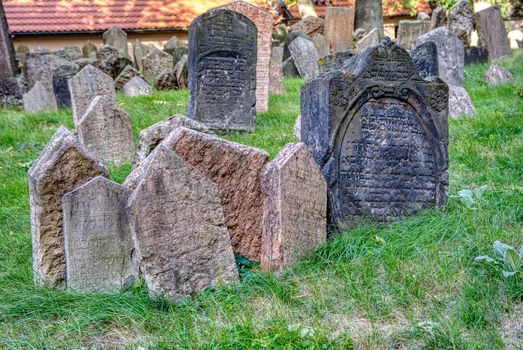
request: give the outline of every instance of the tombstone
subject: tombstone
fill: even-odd
[[[468,0],[460,0],[451,8],[448,19],[448,27],[451,32],[455,35],[463,42],[465,47],[470,46],[471,35],[473,28],[473,22],[474,12]]]
[[[312,36],[316,34],[325,35],[325,22],[323,18],[311,16],[307,16],[296,23],[290,28],[290,33],[302,33],[308,36]]]
[[[298,115],[298,116],[295,121],[295,123],[293,127],[293,133],[299,141],[300,139],[301,141],[301,115]]]
[[[188,77],[188,55],[183,55],[174,68],[174,71],[176,75],[176,79],[177,85],[179,89],[184,89],[188,88],[189,84]]]
[[[291,56],[287,60],[282,63],[282,70],[284,77],[288,77],[292,78],[296,77],[300,77],[300,74],[297,69],[295,65],[294,60]]]
[[[38,81],[28,92],[23,95],[23,103],[25,111],[31,113],[38,113],[52,111],[57,110],[57,102],[54,94],[52,90],[49,86],[45,85]]]
[[[114,25],[103,33],[103,41],[104,45],[108,45],[117,49],[123,52],[127,56],[129,55],[128,51],[127,40],[127,33],[115,25]]]
[[[129,57],[126,53],[111,46],[107,45],[103,45],[103,46],[99,48],[97,52],[98,62],[98,66],[103,72],[107,74],[114,79],[124,70],[126,66],[133,64]]]
[[[89,65],[84,68],[72,78],[69,81],[69,88],[71,95],[73,114],[73,119],[76,126],[79,123],[92,101],[97,96],[102,96],[114,105],[116,105],[116,96],[114,82],[112,78],[100,70],[90,65]]]
[[[53,54],[44,52],[42,53],[35,52],[27,54],[26,63],[24,66],[24,75],[30,88],[38,81],[42,82],[44,85],[53,86],[53,76],[55,71],[68,73],[78,68],[77,65]]]
[[[16,53],[15,53],[17,64],[18,62],[18,66],[24,66],[26,61],[27,55],[30,51],[29,47],[28,47],[25,45],[19,45],[16,49]]]
[[[443,81],[450,85],[463,86],[464,74],[464,47],[461,41],[445,27],[440,27],[425,34],[417,39],[417,46],[418,46],[426,42],[434,42],[437,48],[439,69],[439,75]]]
[[[363,219],[369,219],[386,222],[423,209],[444,206],[447,200],[448,170],[448,86],[440,79],[423,80],[419,77],[414,63],[406,50],[394,44],[386,36],[380,44],[351,60],[346,67],[348,73],[333,71],[308,82],[301,89],[301,140],[305,143],[321,169],[328,185],[329,221],[332,231],[342,232]]]
[[[457,86],[449,85],[449,116],[454,119],[459,119],[461,116],[466,115],[473,116],[476,112],[474,106],[465,88]]]
[[[257,42],[256,82],[256,112],[266,112],[268,109],[269,85],[270,64],[271,54],[271,46],[273,22],[273,15],[269,12],[259,7],[242,0],[239,0],[220,7],[232,10],[242,14],[250,19],[255,25],[258,33]]]
[[[286,267],[294,263],[310,251],[325,243],[327,235],[327,186],[320,169],[310,154],[306,145],[300,142],[286,145],[276,158],[267,165],[262,177],[262,187],[265,194],[264,205],[262,247],[260,265],[262,269],[280,272]]]
[[[65,265],[61,202],[62,196],[80,186],[98,175],[108,176],[109,170],[93,156],[84,146],[79,143],[73,134],[63,127],[60,127],[28,171],[33,253],[33,269],[35,283],[42,286],[46,285],[54,287],[63,287],[65,276]]]
[[[92,58],[93,56],[92,57],[93,53],[95,56],[97,53],[97,48],[89,39],[84,45],[82,48],[82,54],[84,58]]]
[[[52,53],[55,55],[59,57],[68,61],[72,62],[83,57],[82,51],[78,47],[74,46],[65,46],[65,47],[61,49],[54,52]]]
[[[172,132],[177,128],[182,126],[193,130],[205,133],[212,133],[205,125],[185,116],[176,114],[141,131],[140,130],[138,144],[134,164],[136,165],[142,162],[156,147],[159,144]]]
[[[14,77],[18,72],[18,67],[16,63],[14,46],[11,38],[6,16],[5,15],[3,6],[0,0],[0,76],[3,80],[7,80]]]
[[[425,12],[418,12],[417,15],[416,19],[419,20],[430,21],[431,19],[431,17]]]
[[[335,7],[327,7],[325,14],[325,34],[331,52],[337,52],[344,51],[352,47],[352,35],[354,30],[355,10],[351,8]],[[322,58],[324,55],[321,55]]]
[[[127,65],[125,68],[118,76],[115,80],[115,86],[116,90],[122,90],[124,85],[132,79],[132,78],[137,77],[142,77],[140,73],[130,65]]]
[[[287,39],[289,35],[289,32],[286,24],[282,23],[279,24],[274,26],[273,29],[272,34],[273,46],[278,46],[284,43]]]
[[[320,68],[320,72],[325,72],[335,70],[341,70],[345,64],[357,54],[355,50],[346,50],[348,51],[339,52],[327,55],[320,59],[319,58],[318,64]]]
[[[377,35],[379,41],[384,35],[384,27],[382,5],[382,0],[357,0],[355,7],[355,28],[362,28],[369,32],[375,28],[377,29]]]
[[[178,84],[176,74],[175,72],[163,72],[156,76],[154,80],[154,88],[161,91],[177,89],[178,88]]]
[[[163,51],[159,50],[155,48],[154,49],[150,48],[148,54],[144,57],[142,62],[143,66],[143,70],[144,76],[148,79],[153,79],[159,75],[166,73],[172,73],[174,66],[174,61],[173,57],[169,54]]]
[[[283,62],[282,63],[283,53],[284,49],[283,46],[277,46],[272,48],[271,56],[270,71],[270,79],[269,92],[272,94],[284,94],[286,93],[285,89],[283,85],[283,72],[282,68]]]
[[[474,14],[474,24],[478,34],[478,46],[487,49],[489,54],[489,60],[494,60],[509,56],[512,56],[512,53],[503,20],[500,11],[499,6],[496,5],[480,11]]]
[[[257,32],[255,24],[248,18],[240,13],[224,9],[218,9],[209,11],[195,19],[191,24],[189,31],[189,50],[188,73],[190,94],[187,109],[187,115],[192,118],[205,124],[212,130],[227,132],[234,131],[254,131],[256,123],[256,71],[257,49]]]
[[[319,68],[317,63],[319,56],[314,44],[311,39],[304,36],[297,36],[289,45],[289,49],[292,57],[294,61],[296,67],[301,77],[305,79],[309,79],[313,78],[319,74]]]
[[[323,57],[329,54],[330,52],[329,45],[326,39],[323,35],[315,35],[311,38],[318,53],[318,57]]]
[[[371,30],[358,41],[355,46],[356,52],[361,53],[362,53],[368,49],[380,43],[378,28],[375,28]]]
[[[486,78],[487,85],[495,85],[499,84],[504,83],[513,79],[513,77],[511,73],[505,69],[496,64],[492,64],[489,68],[485,75],[485,80]]]
[[[138,278],[138,265],[131,260],[134,249],[126,207],[131,191],[120,185],[101,176],[97,176],[81,186],[66,194],[62,198],[63,228],[65,252],[66,282],[69,290],[83,292],[115,292],[125,286],[129,288]]]
[[[216,184],[164,146],[159,146],[148,158],[138,185],[130,197],[128,204],[131,221],[132,236],[143,275],[150,294],[155,297],[162,297],[177,303],[190,294],[212,287],[236,283],[239,279],[231,244],[224,221],[224,217]]]
[[[418,37],[430,31],[430,22],[423,20],[400,20],[399,22],[397,38],[397,44],[408,50],[414,49]]]
[[[439,68],[437,48],[436,43],[429,41],[418,46],[411,52],[411,56],[416,66],[419,75],[422,79],[426,79],[429,77],[435,77],[439,76]]]
[[[153,90],[149,84],[140,76],[136,76],[130,80],[124,85],[122,89],[125,96],[131,97],[144,96],[153,96]]]
[[[134,61],[136,65],[140,71],[143,71],[143,59],[149,52],[149,47],[143,44],[137,39],[133,45],[133,51]]]
[[[444,8],[440,6],[439,6],[433,10],[431,20],[431,24],[430,28],[431,30],[435,29],[439,27],[443,27],[447,26],[447,17],[446,12]]]
[[[164,44],[164,48],[163,51],[168,53],[169,54],[173,57],[173,62],[176,63],[182,58],[182,56],[187,54],[188,52],[188,46],[175,36],[174,36]]]
[[[488,63],[488,50],[484,48],[481,48],[473,46],[474,47],[466,47],[465,49],[465,53],[464,57],[465,65],[477,64],[481,64]]]
[[[132,161],[134,154],[134,143],[133,132],[129,115],[115,105],[114,102],[106,99],[102,96],[96,96],[92,101],[83,116],[77,125],[77,131],[80,142],[84,145],[99,159],[105,163],[117,164],[121,164]]]
[[[172,150],[185,161],[217,183],[225,217],[225,223],[229,231],[234,251],[252,260],[259,261],[262,229],[263,195],[261,191],[261,173],[268,160],[268,154],[264,151],[224,140],[218,137],[188,129],[180,126],[161,143]]]
[[[52,86],[55,97],[57,102],[58,108],[71,107],[72,103],[71,98],[71,93],[69,87],[68,82],[74,75],[78,73],[80,69],[78,65],[74,63],[67,63],[61,60],[53,65],[52,72]]]

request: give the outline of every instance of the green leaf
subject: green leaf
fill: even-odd
[[[502,271],[504,277],[506,278],[514,276],[516,273],[517,272]]]
[[[523,245],[520,249],[519,254],[522,259],[523,257]]]
[[[462,203],[466,205],[467,207],[471,207],[474,202],[473,192],[472,191],[468,189],[465,189],[458,192],[458,195]]]
[[[505,261],[506,250],[513,247],[511,247],[499,241],[495,241],[493,246],[495,258],[502,261]]]
[[[498,262],[494,259],[488,256],[479,256],[474,259],[474,260],[479,262],[480,261],[485,261],[489,263],[496,263]]]
[[[476,199],[480,199],[482,196],[486,191],[488,187],[486,186],[488,185],[485,185],[478,188],[474,191],[474,196],[475,194]]]
[[[521,265],[521,259],[519,255],[514,248],[510,247],[506,250],[505,258],[505,262],[509,269],[514,272],[518,272]]]

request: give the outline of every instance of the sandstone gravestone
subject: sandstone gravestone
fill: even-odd
[[[487,63],[488,61],[488,50],[484,48],[474,47],[475,46],[471,47],[465,48],[465,58],[464,56],[465,65],[476,64],[480,64]]]
[[[0,0],[0,78],[6,80],[10,78],[14,78],[18,71],[18,68],[16,63],[14,46],[11,38],[8,26],[7,19],[4,12],[3,6]]]
[[[123,52],[127,56],[129,55],[128,51],[127,40],[127,35],[125,31],[114,25],[103,33],[103,41],[104,45],[108,45],[117,49]]]
[[[437,47],[435,43],[428,41],[418,46],[411,52],[411,56],[416,66],[419,76],[423,79],[430,77],[435,77],[439,76],[439,65],[438,60]]]
[[[85,58],[97,58],[97,48],[89,39],[84,45],[82,48],[82,56]]]
[[[379,44],[380,39],[378,30],[375,28],[369,32],[365,35],[356,43],[355,48],[358,53],[362,53],[368,49],[378,44]]]
[[[38,81],[28,92],[23,95],[23,100],[24,110],[30,113],[38,113],[57,110],[57,102],[53,92],[50,87],[45,85]]]
[[[488,85],[494,85],[506,82],[512,80],[513,78],[512,74],[510,72],[496,64],[492,64],[489,68],[485,75],[485,78]]]
[[[124,85],[122,90],[125,95],[130,97],[145,96],[153,96],[153,90],[149,84],[142,77],[136,76],[130,80]]]
[[[319,68],[317,63],[319,56],[313,42],[308,38],[304,36],[297,36],[289,45],[289,50],[293,59],[297,69],[301,77],[306,79],[310,79],[314,77],[319,74]]]
[[[118,90],[122,90],[124,85],[132,79],[132,78],[137,77],[142,77],[140,73],[134,68],[130,65],[127,65],[124,69],[118,76],[115,80],[115,88]]]
[[[327,7],[325,14],[325,35],[329,45],[330,51],[335,52],[344,51],[352,47],[352,35],[354,30],[355,10],[350,8],[336,7]],[[322,58],[325,55],[321,55]]]
[[[66,46],[54,52],[53,54],[68,61],[73,62],[76,60],[80,59],[83,57],[82,52],[80,48],[75,46]]]
[[[149,46],[142,44],[137,38],[135,42],[133,45],[133,51],[134,61],[140,71],[143,71],[143,59],[149,52]]]
[[[155,48],[150,48],[148,53],[143,59],[143,70],[144,76],[148,79],[153,79],[158,76],[165,73],[172,73],[174,66],[174,60],[172,56],[165,52]]]
[[[28,172],[30,201],[32,236],[33,258],[33,269],[35,284],[57,287],[63,286],[65,275],[65,265],[61,199],[63,195],[75,189],[98,175],[107,176],[109,172],[107,168],[101,163],[83,146],[77,140],[66,128],[60,127],[37,159],[32,165]]]
[[[270,70],[270,75],[269,92],[272,94],[284,94],[286,93],[285,89],[283,85],[283,61],[282,63],[284,47],[280,46],[272,47],[271,57]]]
[[[230,284],[238,281],[238,273],[226,227],[216,184],[165,147],[159,146],[149,157],[140,180],[128,203],[131,220],[132,234],[142,272],[150,294],[163,297],[171,301],[176,302],[193,293],[209,287],[217,287],[223,284]]]
[[[355,28],[362,28],[369,32],[375,28],[377,29],[378,41],[384,36],[383,9],[382,11],[382,0],[357,0],[355,8]]]
[[[442,7],[437,7],[437,8],[433,10],[431,20],[431,30],[438,28],[438,27],[447,26],[447,17],[445,9]]]
[[[462,87],[457,86],[449,85],[449,116],[454,119],[458,119],[464,115],[474,115],[476,111],[472,102],[466,90]]]
[[[221,139],[214,136],[182,127],[178,128],[163,141],[164,145],[175,152],[179,156],[207,176],[217,184],[225,217],[225,223],[229,231],[234,251],[252,260],[259,261],[262,229],[263,196],[261,190],[261,172],[268,160],[268,154],[263,151]]]
[[[408,50],[412,50],[415,47],[417,38],[422,35],[430,31],[430,22],[423,20],[400,20],[399,23],[397,37],[397,43],[404,48]]]
[[[266,196],[264,202],[262,249],[260,264],[263,269],[280,272],[287,266],[295,262],[308,252],[316,248],[327,240],[327,224],[326,220],[327,212],[327,187],[321,171],[309,152],[306,145],[300,142],[286,145],[276,158],[267,165],[262,178],[263,190]]]
[[[388,221],[426,208],[444,206],[447,199],[448,175],[448,123],[448,86],[440,79],[424,80],[419,77],[415,66],[408,52],[393,43],[386,36],[379,45],[350,61],[345,67],[349,73],[335,71],[322,75],[303,85],[301,96],[301,140],[306,144],[320,167],[328,185],[329,222],[333,230],[342,231],[358,222],[362,217],[380,221]]]
[[[478,34],[478,46],[488,50],[490,60],[494,60],[512,55],[509,41],[502,17],[498,6],[492,6],[474,14],[474,24]]]
[[[257,42],[256,84],[256,111],[260,112],[264,112],[268,110],[269,82],[272,32],[273,22],[273,15],[269,12],[257,6],[252,5],[245,1],[241,0],[239,1],[234,1],[222,7],[241,13],[250,19],[256,26],[258,35]]]
[[[80,142],[88,148],[96,157],[104,162],[115,164],[121,164],[132,161],[135,152],[133,134],[131,123],[129,115],[117,107],[112,100],[110,101],[101,96],[96,96],[92,101],[82,118],[77,125],[77,131]]]
[[[460,40],[445,27],[440,27],[427,33],[417,39],[417,44],[418,46],[426,42],[432,42],[436,44],[438,56],[439,74],[442,80],[451,85],[459,86],[463,86],[464,72],[464,45]]]
[[[127,202],[131,192],[124,187],[103,177],[99,176],[63,196],[62,203],[67,287],[71,290],[85,292],[115,292],[125,286],[130,286],[138,277],[138,266],[133,262],[132,255],[134,247],[132,240],[128,216],[126,210]]]
[[[323,35],[313,35],[311,39],[313,42],[317,52],[318,52],[318,57],[322,57],[328,55],[330,52],[329,45],[326,39]]]
[[[89,65],[84,68],[72,78],[69,81],[69,88],[71,95],[73,114],[73,118],[75,126],[80,122],[93,99],[97,96],[101,96],[114,105],[116,105],[116,96],[114,82],[111,77],[100,70],[90,65]]]
[[[307,16],[298,22],[293,25],[290,29],[290,33],[302,33],[306,35],[311,36],[316,34],[325,35],[325,23],[324,19],[317,17],[311,16]]]
[[[257,49],[257,32],[255,24],[244,15],[230,10],[220,9],[209,11],[195,19],[191,24],[189,31],[189,54],[188,71],[190,93],[187,111],[188,116],[207,125],[212,130],[217,130],[226,132],[235,131],[254,131],[256,123],[256,71]]]
[[[473,28],[473,19],[474,13],[471,5],[468,0],[460,0],[451,8],[448,19],[448,27],[451,32],[455,35],[463,42],[465,47],[470,46],[471,35]]]

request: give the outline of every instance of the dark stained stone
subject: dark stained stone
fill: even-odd
[[[22,98],[26,88],[25,81],[21,75],[19,77],[5,78],[0,77],[0,105],[18,105],[22,104]]]
[[[473,19],[474,13],[471,5],[470,4],[469,0],[460,0],[451,8],[448,19],[448,26],[450,31],[455,35],[463,42],[465,47],[467,47],[470,45],[471,35],[473,28]]]
[[[163,72],[161,73],[155,77],[154,81],[154,85],[155,89],[160,90],[173,90],[178,88],[177,78],[176,77],[176,73],[174,72]]]
[[[465,48],[465,65],[478,64],[488,63],[488,51],[486,48],[476,47],[475,46],[471,47]]]
[[[96,58],[97,56],[97,48],[89,39],[84,45],[82,48],[82,54],[84,58]]]
[[[419,77],[415,65],[407,51],[392,43],[389,38],[384,38],[380,44],[351,60],[346,66],[348,73],[336,71],[321,75],[302,86],[301,101],[301,139],[308,147],[325,176],[328,188],[329,222],[332,230],[341,231],[355,224],[363,218],[386,222],[426,208],[445,206],[447,199],[448,177],[448,86],[440,79],[423,80]]]
[[[116,90],[122,90],[124,85],[133,78],[136,77],[142,77],[142,76],[135,68],[128,64],[125,68],[118,76],[115,80],[115,86]]]
[[[98,60],[98,66],[102,71],[110,76],[114,79],[124,70],[127,65],[134,65],[126,53],[111,46],[105,45],[99,48],[97,52]]]
[[[282,71],[284,76],[287,77],[300,77],[300,75],[294,63],[294,59],[290,56],[287,60],[282,63]]]
[[[435,43],[431,42],[425,42],[417,47],[411,52],[411,56],[416,66],[418,73],[421,78],[425,79],[432,76],[435,77],[439,76],[439,67],[438,60],[437,47]]]
[[[79,72],[80,68],[77,64],[72,62],[69,64],[57,64],[53,67],[52,72],[52,85],[54,94],[56,98],[58,108],[68,107],[72,107],[71,97],[71,93],[68,84],[68,80],[72,78],[75,74]]]
[[[378,33],[379,40],[384,36],[383,9],[382,11],[382,0],[358,0],[356,2],[355,23],[354,28],[362,28],[369,32],[376,27]]]
[[[16,63],[14,46],[13,45],[10,34],[6,17],[4,11],[3,6],[0,0],[0,78],[5,79],[14,78],[18,72],[18,68]]]
[[[500,12],[499,6],[496,5],[480,11],[474,14],[474,24],[478,34],[478,47],[482,47],[488,49],[489,60],[494,60],[513,55],[510,47],[510,43],[508,38],[503,19]]]
[[[254,131],[256,124],[256,73],[257,51],[257,30],[255,24],[247,17],[234,11],[223,9],[209,11],[195,19],[191,24],[189,31],[189,52],[188,71],[190,95],[187,110],[188,116],[207,125],[212,130],[217,130],[226,132],[235,131]]]

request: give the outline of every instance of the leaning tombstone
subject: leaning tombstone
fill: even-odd
[[[496,5],[480,11],[474,14],[474,24],[478,34],[478,46],[488,50],[490,60],[494,60],[513,55],[512,54],[510,44],[505,27],[503,19],[500,12],[499,6]]]
[[[89,65],[84,68],[72,78],[68,82],[71,95],[73,114],[73,119],[76,126],[84,115],[92,101],[97,96],[102,96],[108,101],[114,105],[116,105],[116,96],[114,82],[111,77],[100,70],[90,65]]]
[[[394,44],[386,36],[379,45],[354,58],[345,67],[347,73],[336,71],[324,74],[308,82],[301,89],[301,139],[308,147],[326,179],[328,186],[329,223],[332,231],[341,232],[365,219],[387,222],[427,208],[445,206],[447,199],[448,177],[448,86],[439,78],[424,80],[419,77],[414,63],[406,50]]]
[[[77,125],[77,131],[80,142],[88,148],[96,157],[104,162],[115,164],[121,164],[132,161],[135,152],[133,134],[131,123],[129,115],[115,105],[114,102],[108,100],[101,96],[96,96],[92,101],[82,118]]]
[[[7,19],[4,12],[3,6],[0,0],[0,78],[6,80],[10,78],[14,78],[18,72],[18,68],[16,62],[16,57],[14,48],[13,43],[11,39],[11,35],[8,26]]]
[[[504,83],[513,79],[513,77],[511,73],[507,70],[496,64],[492,64],[489,68],[485,75],[485,78],[488,85],[495,85],[499,84]]]
[[[458,119],[463,116],[473,116],[476,112],[474,106],[465,88],[457,86],[449,85],[449,116],[454,119]]]
[[[419,75],[422,79],[426,79],[429,77],[435,77],[439,76],[439,64],[438,60],[437,47],[435,43],[428,41],[418,46],[411,52],[411,56],[416,66]]]
[[[123,52],[127,56],[129,55],[128,51],[127,40],[127,35],[125,31],[114,25],[103,33],[103,41],[104,45],[108,45],[117,49]]]
[[[375,28],[371,30],[366,34],[355,44],[355,48],[358,53],[362,53],[371,47],[375,46],[375,45],[379,44],[380,37],[379,34],[378,30]]]
[[[82,145],[78,141],[73,134],[63,127],[60,127],[51,139],[36,161],[32,165],[28,172],[30,201],[33,255],[33,270],[35,283],[43,286],[62,287],[65,281],[65,260],[64,251],[62,206],[61,201],[63,195],[71,191],[97,176],[108,176],[109,170],[101,163]]]
[[[312,40],[304,35],[298,35],[289,45],[289,50],[294,61],[296,67],[301,77],[305,79],[311,79],[319,74],[319,68],[317,62],[319,58],[318,52]]]
[[[432,30],[441,27],[447,26],[447,17],[445,9],[443,7],[439,6],[433,10],[431,18],[431,24],[430,29]]]
[[[451,8],[448,19],[448,26],[450,31],[455,35],[463,42],[465,47],[470,46],[471,35],[473,28],[473,21],[474,13],[471,5],[470,4],[469,0],[460,0]]]
[[[205,124],[212,130],[227,132],[236,131],[254,131],[256,123],[256,71],[257,49],[257,30],[255,24],[248,18],[240,13],[224,9],[218,9],[209,11],[195,19],[191,24],[189,31],[189,50],[188,73],[190,94],[187,109],[187,115],[192,118]]]
[[[122,90],[124,85],[128,82],[135,77],[142,77],[140,73],[134,68],[130,65],[127,65],[124,69],[118,76],[115,80],[115,86],[116,90]]]
[[[146,45],[142,44],[137,38],[135,42],[133,45],[133,53],[134,61],[136,65],[140,71],[143,71],[143,58],[149,53],[149,49],[151,49]]]
[[[325,36],[329,45],[329,52],[338,52],[347,50],[352,47],[352,35],[354,30],[355,14],[355,10],[351,8],[335,7],[327,7],[325,14]],[[319,55],[322,57],[325,55]]]
[[[397,43],[402,47],[408,50],[414,49],[418,37],[430,31],[430,22],[423,20],[400,20],[399,23],[397,37]]]
[[[174,61],[173,57],[169,54],[165,52],[155,48],[150,48],[148,54],[144,57],[142,62],[143,66],[143,70],[144,76],[148,79],[153,79],[161,74],[168,73],[172,73],[174,66]]]
[[[153,96],[153,90],[149,84],[141,76],[136,76],[130,80],[123,86],[122,90],[125,96],[131,97],[144,96]]]
[[[478,64],[488,63],[488,49],[473,46],[471,47],[465,48],[465,56],[464,54],[465,65]]]
[[[120,185],[101,176],[98,176],[63,196],[62,203],[66,274],[66,283],[69,290],[84,292],[115,292],[122,288],[131,286],[138,278],[138,266],[132,258],[134,247],[126,207],[131,191]]]
[[[183,89],[188,88],[189,84],[188,79],[188,55],[183,55],[179,61],[176,64],[174,68],[174,72],[176,76],[176,80],[177,86],[179,89]]]
[[[132,236],[143,275],[150,294],[154,297],[162,297],[173,302],[179,302],[188,295],[212,287],[236,283],[239,278],[230,241],[224,221],[224,217],[216,184],[161,144],[148,158],[137,186],[130,198],[128,204],[131,221]]]
[[[45,85],[38,81],[28,92],[23,95],[23,102],[24,110],[30,113],[38,113],[52,111],[57,110],[57,102],[54,94],[52,90],[49,86]]]
[[[276,46],[272,48],[271,56],[270,71],[270,75],[269,92],[272,94],[284,94],[286,93],[285,89],[283,85],[283,66],[282,68],[283,62],[282,63],[284,47],[280,46]]]
[[[307,253],[325,242],[327,235],[327,190],[325,180],[317,164],[310,154],[306,145],[301,143],[287,144],[274,160],[268,163],[262,177],[262,187],[265,194],[264,205],[262,245],[260,264],[262,269],[280,272],[286,267],[294,263]]]

